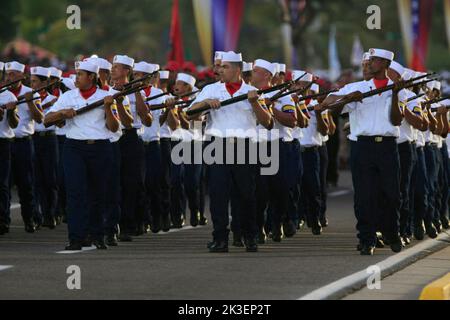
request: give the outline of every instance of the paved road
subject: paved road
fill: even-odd
[[[55,253],[63,249],[67,236],[66,225],[61,225],[55,230],[44,229],[34,234],[24,233],[18,208],[13,210],[13,224],[10,233],[0,237],[0,265],[11,265],[11,268],[0,271],[0,299],[199,299],[296,299],[316,289],[350,274],[364,269],[392,255],[391,249],[379,249],[374,257],[362,257],[355,249],[356,241],[354,228],[355,220],[353,213],[349,174],[345,173],[342,178],[342,187],[330,191],[332,195],[329,200],[329,215],[330,225],[321,236],[313,236],[308,229],[303,229],[294,237],[278,243],[269,242],[256,253],[247,253],[241,248],[232,248],[228,254],[210,254],[205,245],[210,238],[211,226],[183,229],[177,232],[143,235],[131,243],[120,243],[120,246],[103,251],[92,250],[74,254]],[[66,285],[67,277],[66,270],[71,264],[81,267],[81,290],[69,290]]]

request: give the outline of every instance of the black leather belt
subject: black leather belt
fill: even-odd
[[[388,136],[359,136],[357,137],[358,141],[371,142],[379,143],[386,142],[391,142],[396,140],[397,139],[396,137]]]

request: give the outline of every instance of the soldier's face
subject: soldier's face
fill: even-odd
[[[41,87],[45,85],[46,85],[46,81],[40,81],[42,80],[38,77],[34,75],[32,75],[30,79],[31,88],[34,89],[40,88]]]
[[[375,74],[383,70],[383,69],[387,69],[387,62],[385,59],[377,57],[371,57],[369,61],[369,69],[372,74]]]
[[[111,77],[112,80],[118,80],[128,76],[129,70],[123,65],[118,63],[114,63],[112,66]]]
[[[189,85],[182,81],[176,81],[175,85],[174,86],[174,93],[177,95],[181,95],[189,92],[191,89],[190,85]]]
[[[221,80],[225,82],[229,82],[236,78],[239,74],[241,72],[239,68],[232,64],[228,62],[222,62],[221,68],[220,70]]]
[[[148,76],[148,74],[147,73],[139,72],[133,72],[133,79],[138,79],[142,78],[146,76]],[[151,78],[147,78],[144,82],[146,85],[150,85],[151,81]]]
[[[220,72],[221,68],[221,60],[218,59],[214,61],[213,70],[216,82],[221,80]]]
[[[256,66],[253,68],[252,75],[252,83],[257,86],[258,86],[264,82],[265,82],[271,79],[268,76],[269,72],[262,68]]]
[[[93,83],[94,75],[87,72],[83,70],[77,70],[75,83],[76,87],[82,90],[86,90],[92,87],[93,85]]]
[[[372,74],[370,70],[370,62],[368,60],[364,60],[366,61],[363,61],[362,66],[363,77],[366,81],[371,79],[372,78]]]
[[[23,78],[23,73],[16,71],[10,70],[12,71],[6,71],[6,78],[7,82],[12,82],[17,80]],[[20,84],[21,83],[17,83],[17,84],[13,86],[13,87],[17,88]]]

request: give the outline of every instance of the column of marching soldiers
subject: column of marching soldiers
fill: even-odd
[[[188,209],[190,226],[206,225],[204,194],[208,194],[213,227],[212,240],[207,245],[210,252],[228,252],[229,225],[233,235],[232,244],[252,252],[267,241],[281,242],[283,237],[292,237],[305,223],[316,236],[328,225],[326,179],[328,161],[326,141],[337,129],[332,116],[347,115],[350,119],[347,125],[354,196],[354,211],[357,221],[358,250],[364,255],[372,255],[375,249],[387,245],[397,253],[413,239],[436,238],[443,228],[448,229],[448,155],[446,139],[449,130],[448,115],[449,100],[441,96],[441,85],[436,75],[412,71],[395,62],[393,52],[381,49],[370,49],[362,58],[363,79],[332,91],[324,91],[313,74],[293,69],[291,81],[287,79],[286,65],[259,59],[247,64],[236,52],[216,52],[213,67],[215,81],[203,84],[199,90],[193,74],[162,70],[156,64],[137,62],[125,55],[116,55],[112,63],[94,56],[75,63],[76,75],[65,79],[57,68],[33,67],[25,75],[25,65],[14,61],[0,64],[0,236],[9,232],[12,184],[16,185],[26,233],[32,233],[42,227],[53,229],[62,222],[67,223],[69,241],[66,250],[81,250],[83,246],[94,245],[101,250],[149,232],[157,233],[184,226]],[[249,161],[255,151],[268,153],[271,163],[261,160]],[[172,151],[181,146],[181,161],[176,161]],[[208,152],[214,157],[214,162],[206,163],[201,156]],[[278,163],[275,172],[264,174],[274,162]]]

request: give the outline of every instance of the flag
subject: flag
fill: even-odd
[[[341,66],[339,60],[336,39],[336,29],[335,25],[332,25],[330,32],[329,43],[329,76],[331,81],[333,81],[337,80],[341,73]]]
[[[413,48],[414,47],[411,64],[411,68],[418,71],[426,71],[426,61],[428,50],[428,45],[429,33],[431,25],[433,4],[433,0],[411,0],[412,20]]]
[[[173,0],[172,13],[171,25],[170,36],[170,51],[168,56],[168,60],[177,61],[181,65],[184,61],[184,56],[182,40],[181,25],[179,13],[179,4],[178,0]]]
[[[359,36],[355,35],[352,49],[351,58],[351,65],[354,67],[360,67],[363,54],[364,54],[364,50],[360,40]]]
[[[447,37],[449,49],[450,51],[450,0],[444,0],[444,9],[445,15],[444,13],[446,26]]]

